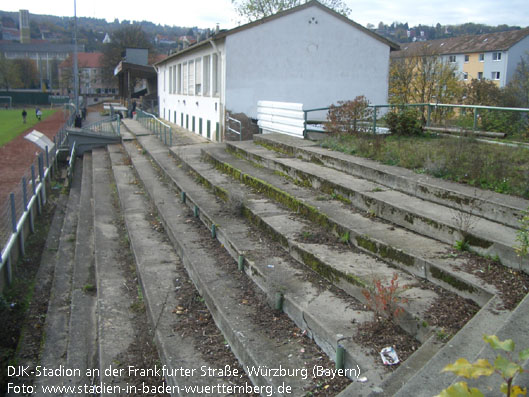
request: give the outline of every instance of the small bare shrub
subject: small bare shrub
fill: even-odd
[[[372,119],[373,111],[369,107],[369,102],[365,96],[357,96],[353,101],[338,101],[337,105],[331,105],[327,117],[327,122],[324,124],[325,130],[331,133],[348,133],[367,132],[371,130],[371,125],[368,121]]]

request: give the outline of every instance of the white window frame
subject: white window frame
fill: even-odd
[[[484,62],[485,58],[485,54],[484,53],[480,53],[479,56],[479,62]]]
[[[502,53],[500,52],[494,52],[493,51],[492,56],[493,61],[501,61],[502,59]]]
[[[500,80],[500,72],[498,71],[493,71],[491,74],[492,80]]]
[[[203,78],[202,73],[203,75],[202,64],[202,58],[197,58],[194,60],[195,66],[195,95],[202,95],[202,84]]]
[[[449,55],[448,58],[449,63],[456,63],[456,55]]]
[[[213,55],[212,62],[212,96],[219,96],[220,92],[220,68],[221,58],[218,53],[214,53]]]
[[[463,80],[466,80],[464,81],[468,80],[468,72],[463,72]]]
[[[188,93],[188,66],[187,62],[185,62],[181,65],[183,65],[183,95],[187,95]]]
[[[195,64],[194,60],[190,60],[189,62],[188,60],[188,95],[195,95]]]
[[[177,67],[177,92],[178,94],[182,94],[182,63],[179,63]]]
[[[466,54],[464,56],[464,61],[465,63],[469,63],[470,55]]]
[[[173,85],[172,86],[173,76],[173,66],[170,66],[169,69],[169,94],[171,94],[173,93],[172,89]]]
[[[210,96],[211,92],[210,93],[211,87],[211,55],[207,55],[203,57],[203,62],[202,60],[203,66],[203,95],[206,96]]]
[[[477,79],[481,81],[483,78],[483,72],[478,72],[478,74]]]

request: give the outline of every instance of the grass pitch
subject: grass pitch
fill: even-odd
[[[22,109],[0,109],[0,147],[9,142],[28,129],[29,129],[39,122],[36,116],[34,107],[25,108],[27,113],[26,124],[23,123],[22,114]],[[42,121],[57,111],[59,109],[42,109]]]

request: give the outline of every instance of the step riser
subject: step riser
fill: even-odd
[[[313,317],[304,307],[300,306],[290,294],[284,293],[283,310],[294,322],[299,328],[309,330],[310,335],[321,349],[332,359],[335,357],[337,344],[336,339],[336,335],[327,335],[319,324],[318,320]],[[272,304],[277,290],[271,289],[268,280],[268,275],[264,274],[259,267],[254,264],[251,258],[247,257],[244,247],[239,247],[235,241],[231,240],[221,227],[216,229],[216,237],[236,262],[241,254],[244,258],[244,270],[247,275],[261,290],[267,294],[270,304]],[[219,193],[218,197],[224,200],[227,193],[221,188],[216,188],[203,178],[186,162],[175,153],[170,152],[181,164],[183,169],[192,174],[200,184],[207,186],[213,193]],[[356,369],[359,364],[358,355],[345,346],[344,363],[345,368]],[[202,207],[198,212],[199,218],[209,230],[214,221]],[[177,190],[181,193],[182,189],[177,180],[171,177],[170,173],[165,170],[163,164],[157,161],[156,157],[151,157],[162,170],[166,176],[170,177]],[[190,209],[194,209],[195,205],[199,206],[191,194],[186,194],[186,204]]]
[[[450,275],[425,259],[414,256],[370,238],[336,222],[315,208],[300,201],[279,189],[242,172],[217,160],[207,152],[203,152],[206,159],[210,162],[220,171],[230,175],[240,181],[288,207],[299,214],[327,229],[339,237],[349,233],[349,242],[362,251],[376,256],[421,278],[428,280],[465,298],[471,299],[482,307],[492,296],[489,292],[468,283],[454,275]]]
[[[199,262],[193,253],[200,248],[193,246],[192,241],[199,241],[198,236],[193,238],[197,232],[185,225],[174,226],[168,216],[162,204],[157,201],[142,174],[141,165],[136,163],[133,157],[133,162],[151,199],[155,204],[166,232],[193,283],[204,300],[217,326],[229,343],[231,349],[243,367],[257,367],[262,364],[261,360],[255,349],[248,349],[246,338],[240,335],[231,319],[225,316],[224,311],[218,307],[219,303],[215,297],[219,293],[214,291],[215,287],[215,274],[203,274],[204,261]],[[283,382],[289,382],[285,379],[279,378],[270,378],[253,375],[249,377],[256,386],[274,386],[274,390]],[[192,198],[185,199],[189,206],[192,202]],[[185,234],[186,242],[180,241]],[[254,341],[253,345],[258,345],[260,341]]]
[[[255,162],[291,179],[297,184],[306,187],[317,189],[323,193],[336,196],[338,200],[380,218],[418,233],[452,245],[463,238],[463,233],[465,232],[470,249],[482,255],[487,255],[493,257],[497,256],[504,265],[529,272],[529,261],[524,261],[520,269],[520,260],[512,248],[499,242],[489,241],[472,233],[472,229],[468,230],[461,230],[449,224],[440,222],[424,217],[382,201],[367,193],[356,191],[317,176],[289,166],[278,160],[266,159],[254,153],[250,153],[236,146],[229,146],[231,152],[238,156],[242,156],[251,162]],[[457,217],[454,212],[452,221],[457,224],[461,222],[461,227],[465,229],[466,218]],[[479,222],[474,226],[479,228]]]
[[[443,205],[457,210],[461,209],[472,212],[486,219],[515,228],[519,226],[518,220],[522,217],[522,210],[497,203],[492,203],[483,198],[470,196],[454,191],[439,188],[426,182],[418,181],[398,175],[392,175],[352,160],[346,161],[332,156],[316,152],[303,148],[296,148],[278,143],[259,136],[254,136],[254,142],[270,149],[281,150],[293,156],[312,162],[320,164],[387,186],[391,188],[419,198]]]

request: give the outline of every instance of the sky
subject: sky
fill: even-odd
[[[365,26],[370,23],[376,26],[381,21],[387,24],[394,22],[408,22],[409,26],[441,24],[446,25],[462,24],[468,22],[481,23],[493,26],[503,24],[525,27],[529,26],[529,7],[528,0],[429,0],[425,1],[415,0],[344,0],[352,11],[349,18]],[[120,20],[139,21],[144,20],[163,25],[208,28],[214,28],[218,22],[222,30],[232,28],[245,21],[235,13],[231,0],[130,0],[126,1],[116,0],[75,0],[77,16],[103,18],[111,23],[116,17]],[[41,14],[61,16],[74,16],[74,0],[21,0],[8,2],[4,0],[0,8],[4,11],[17,11],[25,8],[32,14]]]

